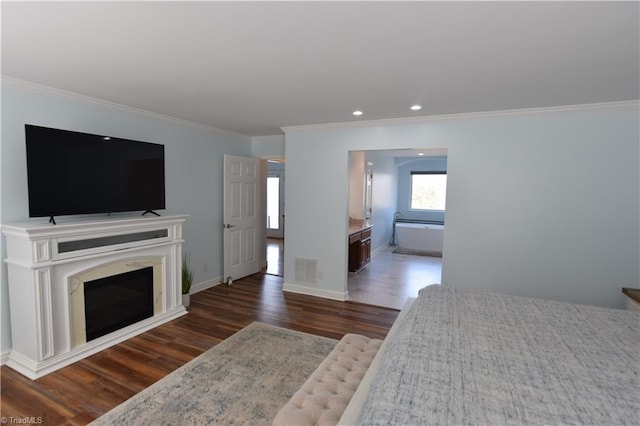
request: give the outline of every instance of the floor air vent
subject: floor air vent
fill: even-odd
[[[301,283],[314,284],[316,283],[317,269],[317,259],[295,258],[295,281]]]

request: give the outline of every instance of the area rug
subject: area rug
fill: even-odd
[[[392,253],[401,254],[413,255],[433,257],[442,257],[442,251],[430,251],[414,249],[410,249],[399,247],[392,251]]]
[[[287,402],[337,344],[335,340],[254,322],[91,423],[91,425],[197,425],[208,424],[231,425],[269,425],[281,407]]]

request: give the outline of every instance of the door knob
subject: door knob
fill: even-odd
[[[228,229],[237,226],[235,225],[230,224],[226,224],[225,223],[224,228]]]

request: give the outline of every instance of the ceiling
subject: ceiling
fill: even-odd
[[[251,136],[280,134],[282,126],[290,126],[566,105],[639,99],[639,2],[241,2],[12,2],[2,1],[2,75]],[[420,111],[408,110],[413,103],[423,105]],[[350,114],[357,108],[365,112],[358,118]]]

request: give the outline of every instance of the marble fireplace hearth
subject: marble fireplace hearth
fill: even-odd
[[[187,215],[169,215],[160,217],[125,216],[58,221],[57,225],[34,222],[2,225],[2,232],[6,239],[12,339],[12,348],[7,361],[8,366],[32,379],[36,379],[76,361],[187,313],[181,302],[182,227]],[[148,268],[147,312],[138,319],[130,320],[121,327],[117,324],[106,324],[107,330],[96,337],[87,338],[87,318],[85,311],[85,289],[112,277],[125,276]],[[115,302],[122,300],[123,306],[104,307],[100,309],[127,310],[139,308],[126,302],[140,290],[133,285],[128,288],[126,283],[117,288],[111,282],[99,291],[118,292]]]

